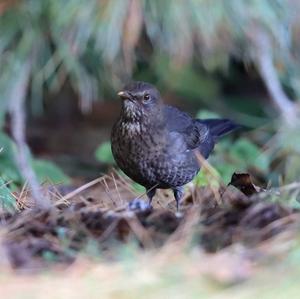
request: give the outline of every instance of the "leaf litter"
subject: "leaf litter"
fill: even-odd
[[[63,186],[44,186],[43,192],[52,200],[53,206],[50,210],[39,210],[32,208],[28,191],[23,190],[18,198],[19,211],[13,214],[1,212],[1,256],[4,255],[11,267],[18,270],[38,270],[60,265],[72,265],[82,254],[115,262],[120,256],[120,249],[134,243],[142,251],[161,249],[181,242],[190,248],[195,247],[207,253],[223,252],[224,248],[241,244],[247,248],[257,248],[267,240],[286,232],[295,231],[299,225],[300,216],[298,210],[260,196],[265,190],[253,184],[249,174],[234,174],[229,186],[219,186],[218,189],[207,187],[192,187],[182,201],[180,216],[176,212],[174,199],[167,190],[160,191],[152,209],[145,208],[144,200],[131,189],[131,183],[125,179],[114,174],[104,176],[74,190],[70,190]],[[129,204],[136,197],[134,206]]]

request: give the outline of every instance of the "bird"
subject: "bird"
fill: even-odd
[[[112,129],[111,136],[111,150],[116,163],[121,170],[134,181],[145,187],[150,207],[157,189],[172,189],[176,202],[177,211],[179,211],[180,201],[184,194],[184,186],[196,176],[201,167],[197,153],[206,160],[220,137],[237,129],[238,125],[230,119],[194,119],[187,113],[182,111],[175,107],[164,104],[160,93],[155,86],[149,83],[140,81],[133,81],[125,86],[118,94],[122,101],[121,112]]]

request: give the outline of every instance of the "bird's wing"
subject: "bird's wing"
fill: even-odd
[[[193,124],[193,120],[191,116],[184,112],[174,107],[165,105],[164,108],[164,117],[166,121],[166,125],[168,130],[170,131],[183,132],[189,127]]]
[[[206,157],[213,147],[211,143],[212,140],[209,128],[205,123],[201,123],[194,119],[186,113],[181,111],[174,107],[169,106],[165,106],[164,111],[164,115],[166,122],[167,130],[169,131],[172,138],[173,143],[176,138],[182,140],[182,151],[198,149]]]

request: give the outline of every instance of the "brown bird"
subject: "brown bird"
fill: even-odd
[[[112,152],[117,164],[125,174],[138,183],[145,186],[150,205],[157,188],[167,189],[172,188],[176,201],[177,211],[183,192],[183,186],[192,180],[200,170],[200,165],[195,153],[199,152],[206,160],[218,139],[222,136],[232,131],[238,127],[235,123],[227,119],[208,119],[204,120],[194,119],[186,113],[174,107],[163,104],[159,91],[153,85],[143,82],[133,82],[118,93],[123,102],[120,116],[113,128],[111,137]]]

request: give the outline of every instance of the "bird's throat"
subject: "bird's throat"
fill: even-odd
[[[121,122],[121,130],[123,135],[126,135],[131,137],[142,134],[143,131],[141,123],[140,123],[136,121],[127,121],[129,120]]]
[[[138,109],[137,104],[132,102],[128,100],[126,100],[123,104],[122,111],[121,115],[125,122],[131,122],[131,123],[140,121],[142,114],[141,116],[141,111]]]

